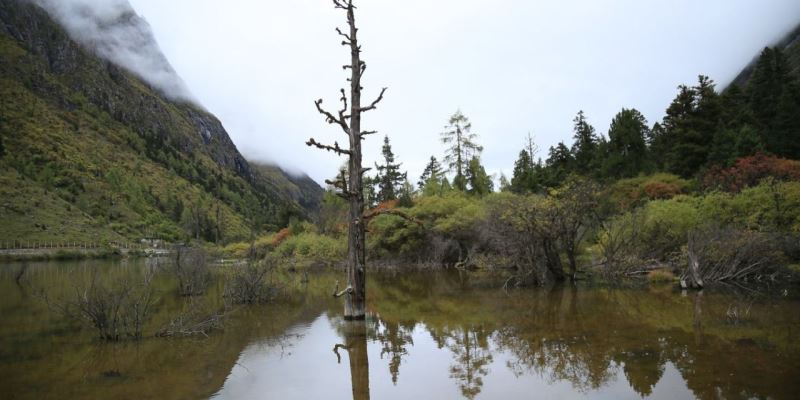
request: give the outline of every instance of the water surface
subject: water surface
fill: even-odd
[[[783,296],[765,296],[746,291],[706,291],[702,293],[682,293],[669,288],[552,287],[504,292],[496,280],[455,273],[372,273],[368,280],[368,319],[362,323],[343,322],[340,302],[329,295],[340,272],[312,273],[306,283],[300,273],[272,277],[285,296],[274,304],[239,309],[230,316],[225,329],[206,338],[180,339],[148,338],[139,342],[101,343],[93,332],[52,313],[38,299],[36,289],[68,294],[75,281],[96,271],[105,275],[136,274],[150,267],[143,262],[82,262],[28,265],[23,286],[13,280],[21,264],[0,265],[0,394],[11,399],[69,398],[172,399],[351,399],[466,398],[470,399],[561,398],[623,399],[728,398],[794,399],[800,391],[800,302],[791,289]],[[163,273],[155,280],[158,296],[156,312],[146,331],[153,332],[187,301],[176,294],[174,279]],[[214,283],[203,301],[218,305],[223,281]]]

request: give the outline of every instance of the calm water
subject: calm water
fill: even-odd
[[[21,264],[0,265],[0,397],[7,399],[144,399],[410,399],[473,399],[558,398],[637,399],[729,398],[796,399],[800,390],[800,299],[792,288],[784,296],[768,297],[739,292],[680,293],[669,288],[627,289],[564,287],[503,292],[496,280],[448,273],[371,274],[368,284],[369,317],[365,323],[345,323],[341,317],[341,303],[329,296],[339,273],[313,273],[305,284],[299,275],[276,276],[287,298],[270,305],[240,309],[232,313],[225,330],[201,339],[153,339],[109,345],[96,340],[93,333],[49,311],[35,291],[44,289],[55,298],[74,289],[75,282],[96,271],[107,276],[140,274],[147,267],[144,261],[88,262],[28,265],[23,286],[13,280]],[[171,276],[162,273],[156,281],[158,300],[154,316],[147,329],[151,334],[183,305]],[[218,305],[222,281],[214,283],[204,301]]]

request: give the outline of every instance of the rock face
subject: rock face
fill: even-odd
[[[141,218],[159,226],[157,234],[178,238],[184,235],[222,242],[249,236],[251,230],[280,227],[292,217],[306,218],[314,213],[323,190],[308,177],[292,177],[276,167],[253,168],[239,152],[218,119],[191,101],[189,93],[159,50],[146,23],[129,6],[126,0],[110,0],[106,9],[80,8],[87,0],[0,0],[0,139],[6,156],[0,156],[0,167],[8,183],[42,189],[59,205],[91,218],[90,224],[98,228],[94,235],[142,236],[153,228],[135,221]],[[21,227],[17,235],[31,235]],[[143,49],[134,55],[131,46]],[[0,193],[3,198],[14,193]]]

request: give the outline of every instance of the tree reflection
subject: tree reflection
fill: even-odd
[[[476,289],[475,282],[465,285],[456,280],[420,280],[416,287],[414,277],[405,277],[396,281],[387,281],[373,286],[376,296],[371,307],[382,312],[375,338],[381,343],[381,356],[389,355],[389,369],[393,382],[397,382],[400,365],[409,356],[407,344],[413,344],[414,324],[425,329],[437,347],[450,352],[453,360],[448,372],[466,398],[475,398],[481,393],[485,379],[495,358],[503,357],[509,370],[518,377],[528,374],[541,376],[551,383],[568,382],[578,391],[586,393],[603,388],[619,378],[626,379],[631,389],[643,397],[650,396],[670,365],[681,374],[688,389],[700,398],[768,397],[788,392],[773,384],[786,381],[787,371],[769,363],[775,356],[759,346],[778,339],[777,345],[785,354],[800,354],[797,342],[785,339],[794,337],[791,329],[799,320],[774,317],[769,304],[764,304],[761,314],[751,311],[751,321],[757,316],[770,323],[784,323],[786,335],[769,335],[766,331],[742,329],[729,323],[730,298],[714,293],[694,293],[684,297],[670,290],[659,291],[563,286],[498,295],[496,291]],[[754,379],[754,365],[760,372],[771,371],[774,375],[767,379]],[[415,318],[405,329],[400,321]],[[751,339],[749,335],[760,335],[761,339]]]
[[[453,354],[455,363],[450,368],[450,376],[457,381],[464,397],[471,399],[479,394],[483,385],[483,379],[489,372],[488,366],[493,360],[489,347],[489,335],[486,330],[481,327],[476,329],[458,328],[447,334],[448,338],[446,345]]]
[[[402,362],[402,358],[408,355],[407,345],[414,345],[412,336],[414,325],[404,326],[399,323],[383,320],[375,318],[375,338],[381,345],[381,360],[386,354],[389,358],[389,369],[392,379],[393,384],[397,384],[400,366]]]
[[[340,351],[343,350],[347,352],[349,361],[351,379],[352,395],[354,400],[367,400],[370,398],[369,383],[369,365],[367,349],[367,325],[365,321],[345,321],[339,326],[340,330],[344,337],[345,344],[336,344],[333,349],[336,354],[338,362],[342,363]]]

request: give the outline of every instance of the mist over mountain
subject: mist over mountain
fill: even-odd
[[[306,175],[290,175],[278,166],[251,165],[241,154],[218,118],[188,100],[189,93],[158,48],[146,23],[134,13],[127,1],[0,0],[0,219],[3,223],[0,240],[74,240],[90,242],[134,240],[144,237],[159,237],[171,240],[200,240],[219,243],[248,239],[255,232],[282,228],[292,219],[308,219],[316,213],[323,190]]]
[[[91,49],[99,56],[129,70],[156,88],[165,96],[174,100],[195,101],[187,86],[177,74],[163,54],[147,21],[140,17],[127,0],[30,0],[44,9],[67,31],[72,38],[85,47]]]
[[[782,37],[779,41],[770,46],[781,50],[786,56],[790,70],[789,71],[795,78],[800,79],[800,23],[795,28]],[[756,63],[758,59],[758,55],[754,55],[753,59],[737,76],[733,81],[731,85],[737,85],[741,87],[745,86],[751,77],[755,69]]]

